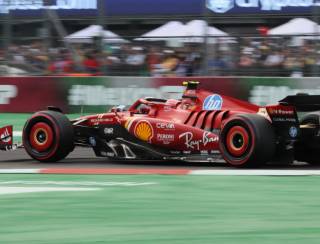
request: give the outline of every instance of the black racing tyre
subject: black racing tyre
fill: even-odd
[[[73,127],[71,123],[66,116],[61,113],[53,111],[41,111],[34,114],[26,123],[23,130],[23,144],[26,151],[31,157],[39,161],[44,162],[55,162],[65,158],[74,148],[74,134]]]
[[[270,122],[262,116],[254,114],[242,114],[233,116],[226,121],[225,122],[221,131],[219,145],[222,156],[229,165],[236,167],[258,167],[263,165],[272,159],[275,153],[276,147],[276,139],[274,130]]]
[[[300,139],[295,145],[295,160],[306,162],[313,165],[320,165],[320,128],[320,112],[313,112],[307,114],[300,119],[300,125],[304,126],[307,125],[311,125],[311,128],[301,128],[301,134]]]

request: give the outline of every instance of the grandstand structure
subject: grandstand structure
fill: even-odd
[[[292,48],[287,49],[282,46],[295,46],[287,36],[267,37],[268,30],[280,25],[293,18],[302,17],[318,23],[319,19],[319,7],[316,1],[288,0],[284,3],[270,0],[263,1],[253,0],[186,0],[182,1],[162,0],[155,1],[139,0],[112,0],[0,0],[0,41],[0,45],[6,61],[8,57],[8,51],[12,45],[30,45],[37,42],[42,44],[47,49],[61,47],[71,51],[75,63],[81,62],[73,45],[64,40],[67,35],[91,25],[98,25],[117,34],[127,40],[134,46],[150,46],[150,42],[136,43],[135,39],[143,34],[170,21],[180,21],[184,23],[197,19],[206,21],[209,26],[213,26],[229,34],[234,41],[229,41],[227,45],[213,45],[214,36],[205,38],[203,42],[192,45],[183,43],[183,45],[196,46],[201,56],[202,74],[209,75],[241,75],[245,74],[254,75],[276,75],[285,76],[295,73],[301,73],[301,68],[294,70],[284,70],[280,67],[270,67],[258,58],[254,58],[257,44],[260,55],[272,55],[268,53],[263,53],[260,46],[267,45],[275,57],[278,50],[285,54],[295,52]],[[314,33],[308,34],[311,38],[305,38],[307,45],[302,47],[318,54],[318,46],[317,41],[318,29]],[[304,75],[313,76],[319,72],[316,64],[318,58],[315,56],[311,66],[303,70]],[[100,38],[93,40],[97,50],[102,51],[105,47]],[[181,45],[174,41],[159,44],[165,47],[178,46],[181,50]],[[231,55],[232,62],[227,68],[220,59],[227,59]],[[252,66],[245,64],[250,62],[245,55],[251,55],[255,60],[251,61],[256,64]],[[36,67],[29,67],[27,71],[38,74]],[[258,72],[261,65],[265,66],[263,72]],[[115,69],[114,75],[123,74]],[[251,67],[241,67],[240,63]],[[243,55],[244,62],[240,60]],[[145,73],[140,71],[135,73]]]

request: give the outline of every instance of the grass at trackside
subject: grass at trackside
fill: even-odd
[[[32,114],[28,114],[20,113],[22,114],[8,113],[0,113],[0,127],[2,127],[6,125],[12,125],[14,126],[14,130],[19,131],[21,131],[26,121],[31,115]]]
[[[14,131],[22,131],[24,125],[28,118],[30,118],[31,114],[21,113],[0,113],[0,127],[7,125],[13,125],[14,127]],[[73,119],[81,116],[81,114],[68,114],[67,116],[71,119]]]
[[[302,177],[222,176],[102,176],[38,175],[0,175],[0,188],[4,186],[1,182],[22,180],[27,181],[87,181],[108,182],[112,181],[121,182],[155,182],[155,185],[129,187],[121,186],[101,187],[101,191],[85,192],[72,192],[30,193],[11,195],[1,195],[0,208],[1,216],[0,243],[39,243],[43,244],[68,243],[86,244],[90,243],[145,244],[210,244],[214,243],[261,244],[287,243],[291,244],[306,243],[319,243],[320,235],[320,196],[319,192],[320,178],[316,176]]]

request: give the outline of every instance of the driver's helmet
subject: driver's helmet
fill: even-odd
[[[139,108],[139,113],[144,114],[148,114],[150,110],[150,106],[149,106],[145,104],[141,104]]]

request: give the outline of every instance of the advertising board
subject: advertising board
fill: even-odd
[[[8,11],[21,10],[37,10],[46,8],[51,9],[60,10],[65,9],[70,10],[93,9],[97,9],[97,0],[0,0],[0,13],[5,14],[10,12]]]
[[[124,16],[157,15],[200,15],[207,13],[215,15],[236,14],[273,14],[312,13],[314,7],[320,6],[320,0],[185,0],[181,1],[163,0],[158,0],[154,1],[148,0],[101,0],[104,14],[107,16]],[[0,14],[6,14],[10,12],[14,16],[25,16],[36,17],[42,14],[41,9],[48,8],[57,10],[58,15],[66,17],[70,15],[89,16],[97,16],[98,0],[0,0]]]
[[[56,106],[61,108],[62,110],[67,111],[68,105],[65,99],[64,99],[66,95],[60,84],[56,80],[55,78],[47,77],[0,77],[0,112],[33,112],[44,109],[48,106]]]
[[[31,113],[35,111],[46,109],[47,106],[54,106],[59,107],[66,113],[102,113],[108,111],[111,107],[120,105],[129,106],[139,98],[148,97],[153,97],[170,99],[180,99],[185,87],[181,85],[183,81],[190,80],[196,80],[201,82],[199,89],[211,90],[213,94],[220,94],[229,96],[248,101],[259,105],[274,104],[288,95],[293,95],[299,93],[307,93],[313,95],[320,95],[320,78],[290,78],[226,77],[163,77],[159,78],[145,77],[0,77],[0,113],[7,112],[22,112]]]

